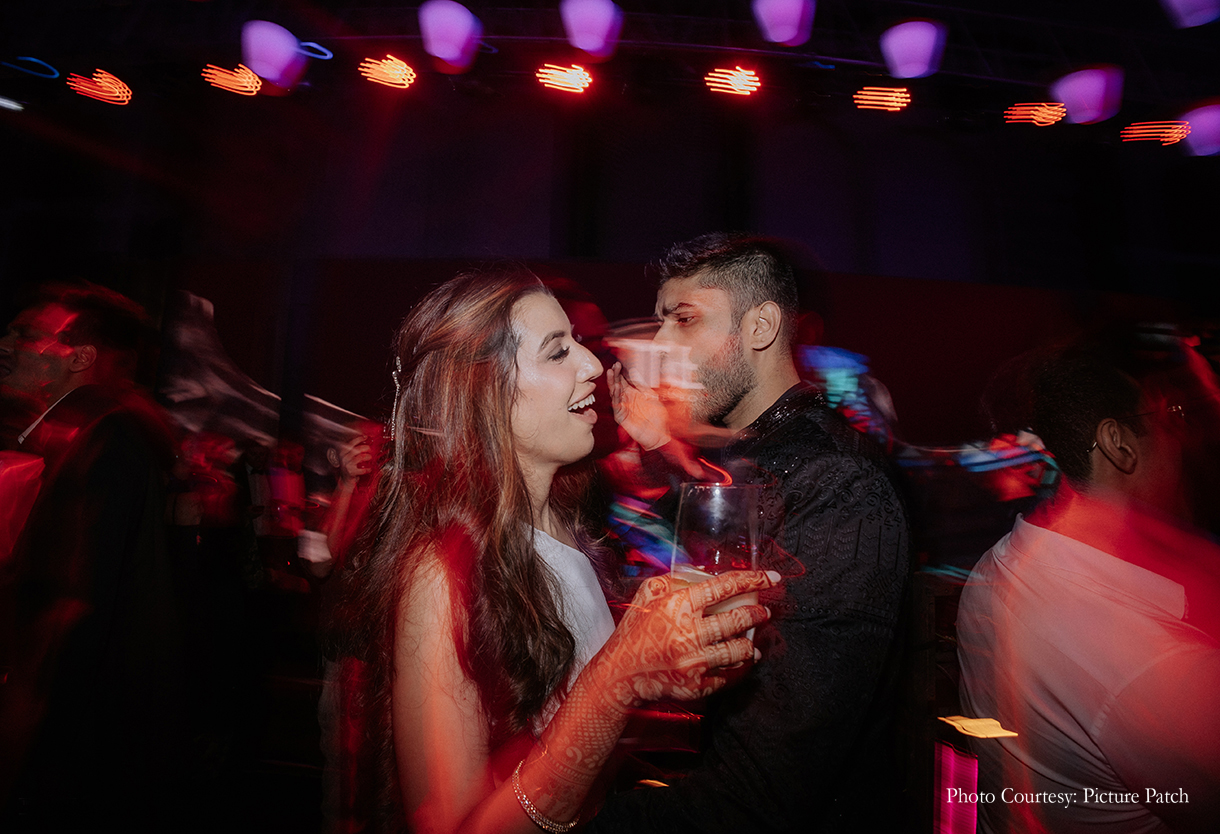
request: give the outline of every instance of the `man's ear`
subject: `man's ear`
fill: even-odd
[[[778,339],[782,322],[782,312],[776,303],[772,301],[767,301],[747,312],[743,336],[747,349],[758,350],[766,350]]]
[[[1095,435],[1098,449],[1116,469],[1127,475],[1131,475],[1135,470],[1138,463],[1138,449],[1134,441],[1134,434],[1132,430],[1114,418],[1106,418],[1099,423]]]
[[[91,345],[82,345],[73,348],[71,356],[69,360],[69,369],[73,372],[82,372],[87,370],[93,366],[97,359],[97,350],[95,346]]]

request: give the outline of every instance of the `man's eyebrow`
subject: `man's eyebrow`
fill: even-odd
[[[692,303],[685,301],[680,301],[673,305],[668,307],[662,307],[660,313],[660,317],[664,318],[684,309],[696,309]]]
[[[557,330],[548,334],[542,341],[539,347],[539,352],[544,351],[549,343],[554,340],[564,338],[566,335],[565,331]]]

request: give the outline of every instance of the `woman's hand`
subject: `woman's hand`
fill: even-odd
[[[757,604],[738,607],[725,612],[704,616],[705,609],[737,595],[772,587],[780,577],[773,572],[733,571],[692,585],[680,586],[669,575],[653,578],[642,584],[623,619],[594,662],[598,665],[598,675],[613,701],[625,710],[646,701],[662,699],[693,700],[710,694],[725,685],[725,678],[716,674],[716,670],[756,657],[751,639],[738,635],[770,618],[769,610]]]

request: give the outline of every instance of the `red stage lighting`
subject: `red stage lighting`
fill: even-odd
[[[705,82],[712,91],[721,93],[745,96],[750,95],[761,87],[760,78],[752,71],[738,66],[732,70],[717,68],[705,76]]]
[[[1005,111],[1004,118],[1007,123],[1032,123],[1038,126],[1048,126],[1054,124],[1066,117],[1067,113],[1065,105],[1059,102],[1033,102],[1014,104]]]
[[[92,78],[85,78],[76,74],[71,74],[67,79],[67,85],[77,93],[103,102],[119,105],[126,105],[132,100],[132,91],[128,86],[115,76],[98,68],[94,73]]]
[[[858,109],[870,109],[896,112],[907,106],[912,100],[907,88],[869,87],[864,87],[858,92],[854,94],[853,98]]]
[[[1123,129],[1119,134],[1123,142],[1138,141],[1158,141],[1164,146],[1177,143],[1188,136],[1191,130],[1189,122],[1183,121],[1165,121],[1161,122],[1148,122],[1134,123]]]
[[[378,59],[366,58],[359,66],[360,73],[371,82],[401,89],[406,89],[416,80],[417,74],[408,64],[388,54],[384,59]]]
[[[201,73],[203,78],[212,86],[241,95],[252,96],[257,95],[262,85],[262,80],[254,72],[244,65],[239,64],[236,70],[229,70],[209,64]]]
[[[550,88],[575,93],[583,93],[592,81],[592,76],[582,67],[575,65],[564,67],[547,63],[537,71],[536,76],[543,85]]]

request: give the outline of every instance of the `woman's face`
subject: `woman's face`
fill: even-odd
[[[593,428],[598,416],[592,407],[595,380],[602,372],[602,366],[596,357],[573,338],[569,321],[557,301],[549,295],[535,292],[516,303],[513,313],[514,323],[520,342],[516,358],[518,372],[516,396],[510,415],[517,456],[522,468],[528,471],[546,470],[577,461],[591,452],[594,443]]]

